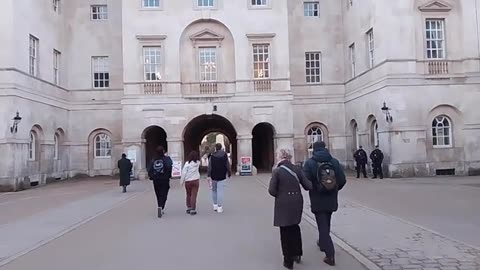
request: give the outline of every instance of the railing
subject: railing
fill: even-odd
[[[449,62],[444,60],[431,60],[427,62],[427,71],[429,75],[440,75],[449,74]]]
[[[218,92],[218,86],[217,82],[201,82],[200,85],[200,94],[217,94]]]
[[[258,80],[255,80],[254,83],[254,91],[257,92],[267,92],[271,91],[272,87],[271,88],[272,84],[270,79],[262,79]]]
[[[161,82],[145,82],[144,84],[143,82],[144,94],[156,95],[154,94],[162,94],[163,87]]]

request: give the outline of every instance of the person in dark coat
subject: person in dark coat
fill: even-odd
[[[366,167],[367,161],[368,163],[367,153],[364,151],[362,146],[359,146],[359,148],[353,155],[356,162],[356,166],[357,178],[360,178],[360,173],[361,171],[365,179],[366,177],[367,179]]]
[[[338,210],[338,192],[345,186],[346,182],[345,174],[338,160],[332,157],[328,150],[324,142],[316,142],[313,146],[313,156],[304,163],[304,171],[306,178],[312,182],[312,189],[309,193],[311,204],[311,211],[315,216],[319,233],[319,239],[317,243],[321,251],[325,252],[326,256],[324,262],[330,265],[335,265],[335,252],[333,243],[330,234],[331,222],[332,214]],[[319,163],[328,163],[334,169],[337,187],[335,190],[329,191],[326,190],[317,177],[318,173]]]
[[[307,190],[312,189],[312,184],[304,175],[301,169],[291,163],[291,155],[288,150],[281,149],[278,157],[280,161],[277,168],[273,171],[271,180],[269,186],[269,192],[271,196],[275,197],[274,218],[274,226],[280,227],[281,244],[284,257],[284,266],[289,269],[293,269],[294,261],[300,262],[302,254],[302,242],[301,233],[299,225],[301,221],[303,210],[303,197],[301,191],[300,185]]]
[[[125,154],[122,154],[122,158],[118,161],[118,166],[120,173],[120,184],[123,188],[123,193],[127,193],[127,186],[130,185],[130,177],[132,169],[132,165],[131,161],[127,158]]]
[[[377,145],[370,155],[370,159],[372,160],[373,176],[373,179],[376,179],[378,175],[381,178],[379,179],[383,179],[383,172],[382,165],[384,157],[383,152],[380,150],[378,145]]]

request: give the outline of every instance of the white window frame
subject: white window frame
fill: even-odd
[[[320,84],[322,81],[322,56],[321,52],[317,51],[313,52],[305,52],[305,75],[306,83],[309,84]],[[312,59],[313,56],[313,61]]]
[[[35,161],[36,159],[36,152],[37,136],[35,132],[34,131],[30,131],[30,134],[28,148],[28,160],[31,161]]]
[[[446,53],[445,18],[426,18],[425,21],[425,46],[426,50],[425,51],[427,59],[436,60],[441,60],[446,58]],[[434,26],[434,28],[431,27]]]
[[[318,1],[304,1],[304,17],[320,17],[320,2]]]
[[[271,53],[270,44],[268,43],[253,43],[252,46],[253,68],[253,77],[255,80],[260,79],[271,79],[271,56],[270,51]],[[259,60],[261,58],[264,60]]]
[[[268,6],[268,4],[269,0],[247,0],[249,1],[251,6],[256,7],[264,7]]]
[[[143,46],[143,54],[144,76],[144,81],[160,81],[162,78],[162,46]]]
[[[449,117],[448,117],[444,115],[440,115],[440,116],[435,117],[433,121],[432,122],[432,144],[434,148],[451,148],[453,145],[453,136],[452,132],[453,128],[452,126],[452,122]],[[445,143],[445,139],[447,139],[448,137],[448,144]],[[446,126],[445,124],[445,119],[447,124]],[[446,130],[448,134],[446,136]]]
[[[142,8],[147,9],[158,9],[162,6],[161,5],[162,0],[141,0],[141,4]],[[157,3],[158,3],[158,5],[154,5]],[[147,5],[144,4],[148,3],[147,4]]]
[[[320,141],[324,141],[324,131],[320,125],[313,125],[308,128],[306,136],[307,144],[307,153],[311,156],[313,152],[313,144],[316,142]]]
[[[60,5],[60,0],[52,0],[53,7],[53,11],[59,13]]]
[[[367,39],[368,58],[369,68],[373,68],[375,64],[375,43],[373,27],[366,33]]]
[[[352,43],[349,47],[349,59],[351,67],[351,78],[354,78],[356,75],[356,62],[355,47],[355,43]]]
[[[101,21],[108,20],[108,5],[91,5],[90,8],[90,16],[91,20],[96,21]]]
[[[99,89],[110,88],[110,82],[109,61],[109,57],[107,56],[93,56],[92,59],[92,87],[95,89]],[[96,73],[98,73],[99,74],[98,78],[94,78]],[[104,74],[102,79],[100,78],[100,74]],[[99,83],[96,87],[95,83],[97,82]],[[104,86],[99,86],[101,85],[102,82]]]
[[[56,133],[54,136],[54,160],[58,160],[59,158],[59,135]]]
[[[61,57],[61,53],[57,50],[54,49],[53,52],[53,83],[57,85],[60,85],[60,73]]]
[[[194,0],[196,8],[203,9],[213,9],[217,6],[216,5],[217,0]],[[211,6],[210,4],[211,2]]]
[[[199,81],[204,82],[214,82],[218,80],[218,54],[217,47],[209,46],[203,47],[198,47],[198,67]],[[208,60],[210,62],[204,62]]]
[[[39,71],[39,62],[38,57],[39,53],[39,39],[32,35],[30,35],[29,38],[29,74],[33,76],[38,77]]]
[[[93,140],[94,148],[94,158],[98,159],[102,159],[111,158],[112,156],[112,143],[111,138],[108,134],[104,133],[100,133],[95,136]]]

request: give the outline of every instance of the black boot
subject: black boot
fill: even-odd
[[[160,207],[158,207],[158,218],[161,218],[163,214],[163,209]]]
[[[283,266],[288,269],[293,269],[294,263],[293,259],[285,257],[284,258]]]
[[[127,191],[126,186],[123,186],[123,193],[126,193]]]
[[[335,266],[335,259],[333,258],[325,257],[324,259],[324,263],[325,263],[331,266]]]
[[[302,263],[301,262],[301,256],[295,256],[294,258],[294,262],[298,264]]]

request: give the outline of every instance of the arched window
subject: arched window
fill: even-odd
[[[374,120],[371,125],[371,131],[370,129],[371,139],[372,147],[379,145],[379,139],[378,128],[378,124],[376,120]]]
[[[440,147],[447,147],[452,146],[452,136],[451,132],[452,128],[450,120],[445,116],[438,116],[433,120],[432,125],[432,130],[433,146]]]
[[[35,132],[31,131],[30,134],[28,149],[29,155],[28,153],[28,158],[30,161],[34,161],[36,158],[36,142],[37,140]]]
[[[111,141],[110,137],[106,134],[104,133],[100,133],[95,137],[94,142],[94,149],[95,157],[98,158],[106,158],[111,157]]]
[[[356,149],[358,149],[360,145],[359,142],[359,135],[358,124],[355,122],[353,122],[352,125],[352,131],[353,147]]]
[[[56,134],[54,136],[54,160],[58,160],[59,158],[59,136],[60,135]]]
[[[310,127],[307,132],[307,146],[308,152],[310,155],[313,151],[313,144],[316,142],[320,141],[324,141],[324,135],[322,130],[320,126],[316,125]]]

